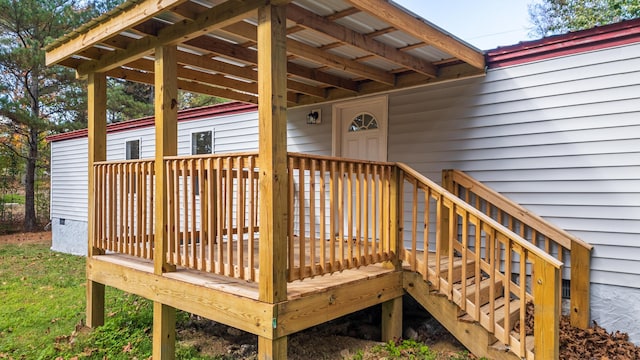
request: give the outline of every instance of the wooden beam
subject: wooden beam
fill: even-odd
[[[287,38],[287,51],[294,55],[332,68],[351,73],[386,84],[391,85],[395,85],[395,76],[383,70],[359,63],[356,61],[333,54],[295,40]],[[240,22],[224,27],[222,30],[241,36],[251,41],[255,41],[256,31],[254,26],[246,22]]]
[[[155,173],[157,174],[155,184],[155,222],[154,259],[154,272],[160,275],[165,272],[176,270],[174,265],[168,265],[166,256],[167,242],[167,213],[168,201],[164,157],[177,155],[177,114],[178,108],[177,95],[177,79],[176,46],[163,46],[155,49],[156,56],[155,65],[155,97],[154,101],[155,127],[156,131],[155,142]]]
[[[403,334],[402,331],[403,309],[403,300],[402,296],[398,297],[382,303],[382,317],[381,321],[382,335],[382,341],[387,342],[401,339]]]
[[[534,258],[534,262],[532,279],[534,300],[534,324],[540,324],[534,327],[534,351],[537,357],[544,359],[558,359],[560,343],[559,337],[560,305],[560,288],[558,285],[561,281],[560,269],[539,258]]]
[[[212,52],[221,56],[256,65],[257,63],[257,55],[256,51],[238,46],[225,41],[207,36],[203,36],[188,41],[184,44],[198,49]],[[311,69],[288,61],[287,68],[289,74],[319,82],[332,86],[350,91],[352,95],[358,91],[358,82],[330,74],[317,69]]]
[[[105,206],[105,204],[95,204],[95,177],[93,169],[95,162],[106,160],[106,107],[107,97],[105,73],[91,73],[88,78],[88,184],[88,208],[89,212],[88,235],[88,247],[87,260],[96,255],[100,255],[103,251],[94,247],[96,221],[95,214],[96,206]],[[86,299],[87,303],[86,311],[87,319],[87,326],[92,327],[104,325],[105,295],[105,286],[87,279]]]
[[[104,256],[90,259],[87,266],[87,275],[89,279],[173,307],[231,326],[256,335],[273,338],[273,331],[272,322],[274,305],[270,305],[257,300],[206,287],[206,281],[199,284],[189,283],[189,271],[172,273],[161,276],[155,275],[150,267],[146,269],[136,269],[129,264],[119,264],[108,261],[109,254]]]
[[[93,71],[106,71],[125,64],[143,56],[150,55],[157,46],[172,45],[192,39],[217,29],[239,21],[255,10],[264,1],[258,0],[229,0],[202,13],[192,21],[183,21],[160,30],[157,37],[149,36],[135,41],[125,50],[117,50],[110,54],[104,56],[100,59],[82,64],[77,70],[81,76]]]
[[[46,65],[48,66],[59,62],[81,51],[89,48],[125,30],[153,17],[158,13],[187,1],[188,0],[144,0],[120,13],[118,15],[107,18],[103,22],[92,28],[83,32],[77,32],[74,37],[63,43],[48,50],[46,54]]]
[[[328,35],[342,42],[359,48],[414,71],[433,77],[437,77],[437,69],[429,62],[406,53],[402,52],[391,46],[376,40],[372,37],[362,34],[336,23],[305,9],[293,4],[288,6],[287,13],[288,18],[294,21],[299,25]]]
[[[591,250],[579,243],[573,242],[571,246],[571,253],[570,257],[571,261],[570,298],[571,305],[570,316],[570,320],[572,325],[582,329],[587,329],[590,324],[590,278]]]
[[[366,278],[351,282],[346,286],[338,286],[308,295],[289,300],[277,306],[278,324],[275,337],[292,334],[305,329],[377,304],[383,303],[402,296],[404,292],[402,287],[404,274],[400,271],[386,273],[372,278]]]
[[[259,10],[257,35],[258,41],[259,108],[259,167],[260,171],[259,184],[260,198],[259,209],[261,230],[259,236],[260,255],[259,300],[270,303],[276,303],[286,300],[287,294],[286,262],[287,256],[287,229],[288,207],[287,203],[288,185],[287,169],[286,80],[286,8],[268,5]]]
[[[202,56],[193,54],[186,52],[178,52],[178,62],[184,64],[233,76],[253,81],[258,81],[258,76],[257,71],[247,66],[238,66],[213,59],[209,56]],[[294,91],[324,99],[326,94],[324,89],[291,80],[287,80],[287,88]]]
[[[366,95],[380,93],[394,90],[428,85],[468,77],[476,77],[485,75],[484,71],[473,67],[465,63],[454,65],[441,68],[439,77],[435,78],[431,78],[421,74],[412,72],[404,74],[398,74],[395,88],[393,87],[373,81],[363,81],[359,87],[358,95]],[[333,88],[327,90],[326,100],[330,101],[344,99],[353,97],[353,93],[340,89]],[[315,98],[303,95],[298,98],[297,105],[309,105],[320,102]]]
[[[176,327],[175,329],[176,319],[176,308],[165,305],[159,302],[154,302],[153,313],[153,359],[168,360],[175,360],[175,355]]]
[[[405,12],[387,1],[379,0],[346,0],[351,4],[357,8],[374,16],[394,27],[411,35],[422,41],[443,51],[471,65],[476,68],[484,70],[485,66],[484,54],[481,52],[457,40],[425,22]]]
[[[258,100],[257,96],[251,94],[238,92],[231,89],[218,88],[218,87],[206,85],[201,83],[178,79],[177,84],[178,89],[185,91],[196,93],[249,103],[257,104]],[[147,84],[154,85],[154,74],[129,69],[117,68],[107,72],[107,75],[116,78]]]
[[[260,266],[259,279],[259,300],[271,304],[278,303],[287,300],[287,256],[288,244],[287,223],[288,215],[287,136],[286,118],[287,114],[286,87],[287,68],[286,47],[286,6],[267,5],[259,9],[257,33],[259,90],[258,95],[260,100],[258,105],[259,123],[259,190],[261,195],[259,201],[259,221],[261,229],[259,233],[259,262]],[[269,339],[260,336],[258,343],[258,359],[287,359],[287,336]],[[273,319],[273,331],[278,328],[278,316],[275,312]]]

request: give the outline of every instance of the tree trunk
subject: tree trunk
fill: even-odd
[[[35,208],[35,185],[36,165],[38,157],[38,131],[32,128],[29,132],[29,137],[28,141],[29,149],[29,154],[26,161],[25,182],[25,210],[23,227],[25,232],[31,232],[36,230],[37,222]]]

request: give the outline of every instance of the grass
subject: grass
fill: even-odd
[[[426,360],[466,360],[477,359],[467,352],[461,352],[451,355],[445,355],[431,349],[425,344],[412,340],[400,340],[398,341],[392,341],[379,345],[373,347],[368,355],[361,351],[351,358],[352,360],[395,359]],[[482,360],[487,360],[483,358]]]
[[[92,330],[84,327],[85,289],[85,258],[51,252],[46,244],[32,244],[12,245],[0,245],[0,359],[96,359],[150,359],[152,351],[152,301],[111,288],[106,288],[105,325]],[[469,360],[475,358],[465,353],[444,356],[415,341],[406,340],[379,345],[370,350],[359,352],[353,359],[365,360],[372,359],[400,359]],[[176,352],[177,359],[212,360],[232,359],[227,354],[214,357],[202,355],[197,349],[183,345],[178,342]],[[188,314],[178,311],[178,325],[188,322]]]
[[[2,302],[0,309],[0,359],[72,359],[147,359],[151,356],[152,346],[151,328],[152,324],[152,302],[111,288],[107,288],[105,325],[94,330],[83,328],[85,299],[84,258],[51,252],[45,244],[32,245],[0,245],[0,298]],[[177,355],[178,359],[213,359],[201,355],[194,349],[178,346]],[[188,314],[178,312],[178,321],[186,321]]]
[[[24,195],[16,194],[3,194],[5,195],[0,195],[0,203],[12,203],[23,204],[25,203],[25,199]]]

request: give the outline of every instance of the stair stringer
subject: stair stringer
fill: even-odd
[[[520,360],[514,353],[507,351],[500,351],[491,346],[495,341],[493,335],[480,325],[458,320],[458,313],[460,309],[455,303],[449,301],[446,296],[434,294],[431,288],[418,273],[405,271],[403,277],[403,288],[410,295],[420,304],[472,353],[476,356],[490,359],[501,360]]]

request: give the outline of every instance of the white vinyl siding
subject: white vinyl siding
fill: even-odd
[[[88,168],[87,163],[88,155],[87,151],[88,147],[88,140],[86,138],[71,139],[63,141],[51,142],[51,193],[50,204],[51,210],[50,215],[52,219],[67,219],[81,221],[87,221],[88,205],[87,199],[88,193]]]
[[[51,142],[51,218],[60,218],[87,221],[87,194],[88,178],[87,174],[88,142],[87,137],[55,141]],[[178,123],[178,155],[191,155],[190,132],[197,131],[212,130],[215,126],[214,137],[214,153],[227,152],[256,151],[258,134],[257,121],[257,111],[212,117],[195,120],[183,121]],[[152,159],[155,155],[155,130],[153,126],[125,130],[107,134],[107,160],[113,161],[126,159],[126,142],[135,139],[140,139],[140,159]]]
[[[442,169],[451,168],[461,169],[555,224],[594,245],[591,282],[640,288],[640,141],[640,45],[624,46],[514,66],[489,70],[486,77],[455,82],[395,93],[390,96],[389,160],[405,162],[430,178],[440,180]]]

